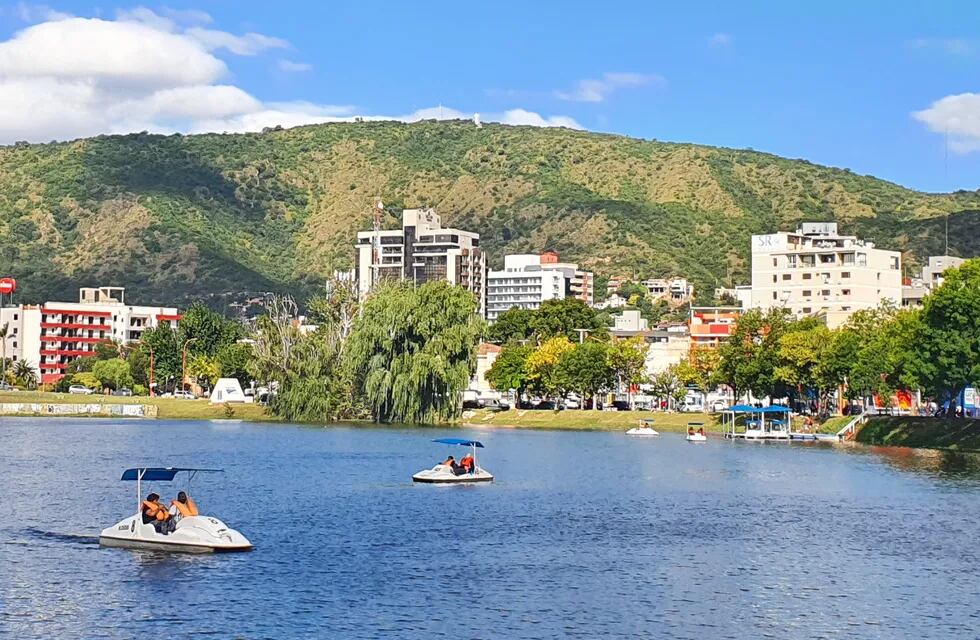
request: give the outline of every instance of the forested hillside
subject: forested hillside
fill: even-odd
[[[926,195],[878,179],[757,152],[649,141],[570,130],[433,121],[410,124],[383,122],[319,125],[254,134],[180,136],[132,135],[0,148],[0,274],[17,277],[21,301],[74,296],[77,286],[107,284],[129,287],[131,302],[180,302],[200,297],[226,301],[247,292],[288,291],[304,296],[335,269],[351,267],[354,232],[370,228],[373,198],[379,194],[387,205],[387,225],[397,226],[401,207],[435,206],[447,224],[478,231],[495,267],[506,253],[553,249],[606,275],[688,275],[702,288],[748,279],[750,234],[789,229],[802,220],[838,220],[843,230],[872,238],[882,247],[904,250],[908,263],[942,250],[944,216],[950,214],[951,252],[969,257],[980,254],[980,192]]]

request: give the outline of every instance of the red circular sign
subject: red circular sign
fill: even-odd
[[[0,294],[8,295],[12,293],[16,290],[16,279],[9,277],[0,278]]]

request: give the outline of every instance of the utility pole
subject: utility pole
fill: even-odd
[[[144,345],[148,348],[150,356],[149,357],[149,376],[148,380],[149,390],[149,395],[152,399],[154,396],[154,351],[152,346],[144,340],[140,340],[140,344]]]

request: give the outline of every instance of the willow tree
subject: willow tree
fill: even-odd
[[[461,412],[461,394],[467,387],[476,366],[476,347],[486,327],[477,314],[476,300],[468,290],[442,282],[430,282],[415,288],[409,284],[388,284],[376,290],[364,303],[361,317],[353,329],[346,349],[354,374],[355,386],[364,397],[376,422],[394,422],[423,423],[442,421],[458,417]]]

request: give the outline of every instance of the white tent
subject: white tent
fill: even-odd
[[[234,378],[220,378],[215,385],[210,397],[210,402],[215,404],[220,403],[233,402],[242,403],[246,402],[246,398],[238,380]]]

